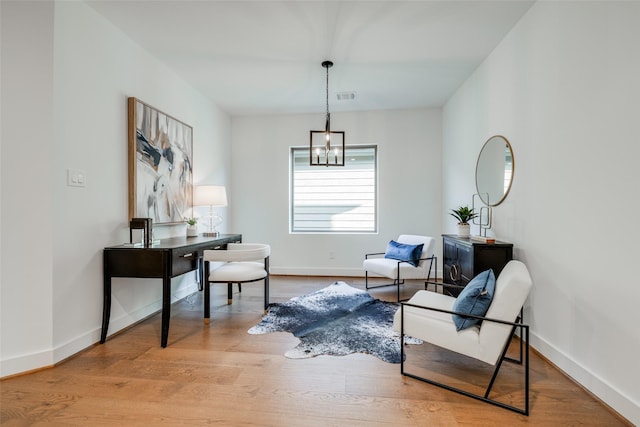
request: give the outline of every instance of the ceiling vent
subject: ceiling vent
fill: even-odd
[[[355,99],[356,95],[356,93],[354,92],[339,92],[341,93],[337,93],[337,100],[340,101],[350,101]]]

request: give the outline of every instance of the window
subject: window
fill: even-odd
[[[290,204],[291,211],[290,226],[291,232],[332,233],[365,233],[377,231],[377,146],[346,146],[345,167],[309,166],[309,148],[291,147],[291,181]]]

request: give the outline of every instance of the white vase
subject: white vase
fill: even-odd
[[[458,229],[458,236],[461,237],[469,237],[470,235],[470,224],[466,223],[460,223],[457,225]]]
[[[198,235],[198,229],[197,224],[195,225],[188,225],[187,228],[187,236],[190,237],[194,237]]]

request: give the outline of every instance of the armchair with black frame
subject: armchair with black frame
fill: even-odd
[[[425,280],[424,290],[426,290],[429,283],[437,282],[437,258],[434,253],[436,244],[434,238],[427,236],[405,234],[389,242],[386,252],[367,253],[362,265],[365,272],[365,288],[369,289],[386,286],[397,286],[397,301],[400,302],[400,286],[406,280],[410,279]],[[381,276],[393,280],[393,282],[380,285],[369,285],[369,274]],[[434,279],[431,280],[431,269],[435,269]]]
[[[492,375],[483,394],[475,394],[470,391],[439,382],[431,378],[406,372],[407,354],[403,345],[401,352],[401,374],[416,379],[501,407],[526,415],[529,415],[529,326],[523,323],[523,307],[532,286],[532,280],[526,267],[521,261],[511,260],[504,268],[488,292],[494,294],[488,300],[481,314],[476,314],[478,298],[486,297],[487,288],[476,287],[476,295],[472,295],[473,280],[467,286],[469,291],[465,293],[475,299],[468,300],[464,310],[460,299],[465,297],[462,292],[458,298],[433,292],[418,291],[408,302],[403,302],[394,319],[394,330],[400,333],[400,343],[404,342],[405,335],[420,339],[444,349],[476,359],[494,367]],[[523,365],[523,404],[519,406],[489,397],[503,360]],[[506,356],[516,331],[519,331],[519,359],[514,359]],[[418,369],[425,369],[422,365]]]

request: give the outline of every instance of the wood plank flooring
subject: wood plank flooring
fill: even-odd
[[[594,426],[617,426],[630,425],[533,352],[531,363],[531,415],[527,417],[402,376],[399,365],[386,363],[370,355],[358,354],[341,357],[321,356],[309,359],[291,360],[282,355],[299,341],[288,333],[249,335],[246,330],[260,321],[262,314],[262,282],[255,284],[244,284],[242,294],[235,293],[233,306],[226,305],[226,285],[212,286],[212,322],[205,326],[202,320],[202,296],[199,292],[173,305],[168,347],[160,348],[160,314],[156,315],[61,363],[54,368],[1,380],[1,425],[6,426],[136,426],[171,425],[282,426],[512,426],[529,424],[539,426],[571,425]],[[486,368],[424,344],[410,347],[408,359],[418,370],[427,366],[457,386],[467,379],[473,389]],[[322,288],[341,278],[271,276],[271,302],[278,302]],[[495,395],[515,403],[522,398],[519,389],[521,370],[507,363],[502,369],[495,386]],[[369,290],[374,297],[390,301],[395,299],[395,289],[390,287]],[[421,288],[419,281],[402,286],[406,298]],[[342,278],[350,285],[364,289],[364,278]]]

